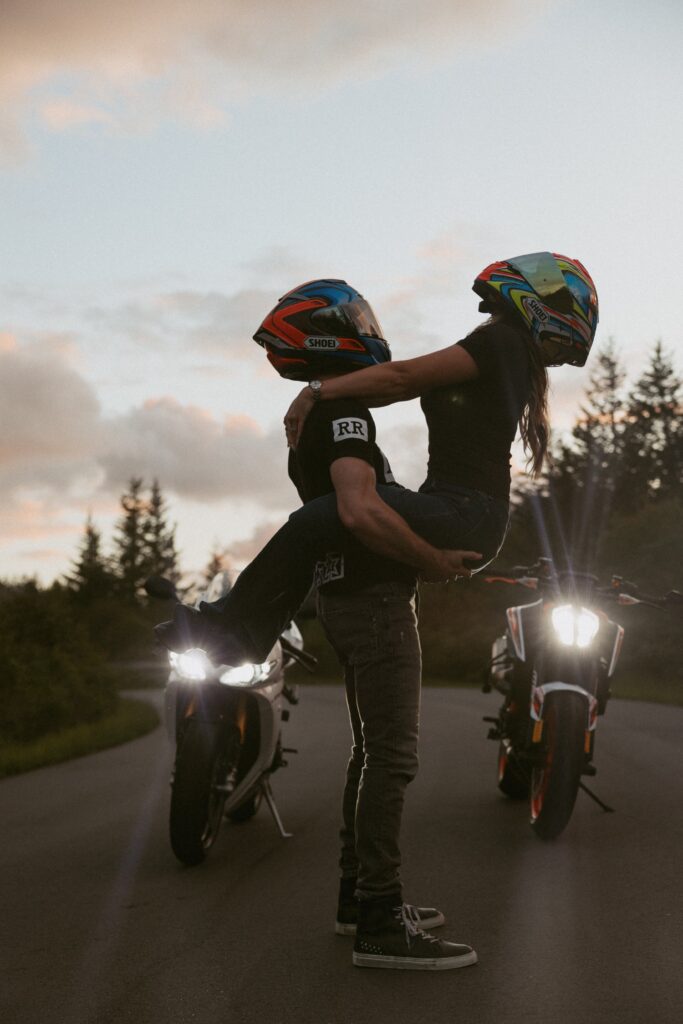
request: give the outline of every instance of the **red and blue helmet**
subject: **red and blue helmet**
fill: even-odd
[[[585,364],[596,333],[598,321],[598,298],[593,280],[581,262],[555,253],[541,252],[520,256],[494,263],[484,269],[475,280],[473,289],[485,302],[485,308],[492,310],[503,308],[512,311],[530,332],[542,350],[545,364],[551,366],[566,364],[581,366]]]
[[[295,380],[310,380],[315,374],[362,368],[391,360],[391,351],[372,308],[360,294],[343,280],[321,279],[303,284],[284,295],[253,335],[254,340],[267,350],[268,359],[282,377]]]

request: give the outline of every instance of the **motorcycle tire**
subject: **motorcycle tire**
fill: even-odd
[[[171,847],[176,857],[187,866],[194,866],[202,862],[218,834],[227,793],[220,789],[239,756],[239,731],[235,727],[234,734],[226,733],[226,725],[190,719],[185,725],[177,751],[172,788],[169,825]]]
[[[498,789],[511,799],[527,799],[529,795],[529,778],[520,767],[516,764],[513,752],[508,742],[501,741],[499,745],[498,762]]]
[[[565,828],[570,819],[577,795],[585,758],[584,747],[587,718],[586,700],[580,694],[569,691],[556,691],[546,698],[543,717],[543,760],[532,769],[530,798],[531,826],[538,837],[545,840],[555,839]]]
[[[254,817],[260,807],[262,800],[262,794],[260,790],[237,808],[227,814],[228,819],[234,823],[242,823],[247,821]]]

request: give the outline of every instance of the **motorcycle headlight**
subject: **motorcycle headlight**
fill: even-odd
[[[570,605],[554,607],[551,617],[552,624],[559,641],[566,646],[576,646],[582,649],[587,647],[595,637],[599,629],[600,621],[596,614],[585,608],[577,609]]]
[[[169,652],[169,660],[171,665],[180,677],[187,681],[199,682],[205,680],[212,669],[211,661],[202,649],[191,649],[181,654],[174,652]]]
[[[240,686],[253,686],[265,680],[269,675],[272,669],[274,663],[270,662],[266,662],[261,664],[246,664],[226,669],[219,678],[221,682],[227,685]]]

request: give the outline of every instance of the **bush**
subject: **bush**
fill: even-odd
[[[91,642],[87,629],[79,619],[67,592],[57,586],[47,591],[40,591],[35,584],[30,583],[14,588],[3,588],[0,604],[0,650],[2,654],[2,670],[0,674],[0,738],[6,742],[24,742],[78,723],[93,721],[114,711],[117,701],[114,678],[101,654]]]

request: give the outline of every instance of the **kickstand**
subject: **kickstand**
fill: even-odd
[[[606,812],[610,813],[614,813],[616,810],[605,803],[582,782],[579,783],[580,788]]]
[[[264,779],[261,785],[262,791],[281,837],[284,839],[292,837],[292,833],[287,832],[284,828],[279,812],[275,803],[269,779]]]

